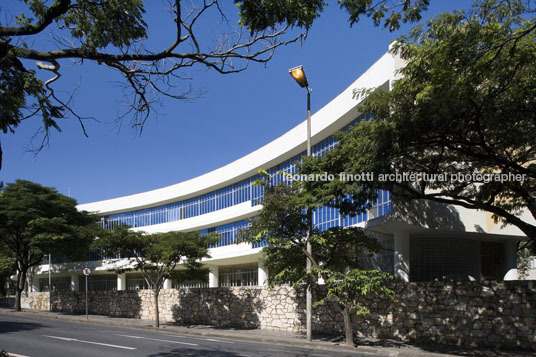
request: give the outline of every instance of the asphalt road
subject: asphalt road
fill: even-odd
[[[328,356],[343,357],[372,356],[370,354],[336,351],[315,350],[268,344],[249,342],[227,339],[206,338],[199,336],[182,335],[156,331],[100,326],[56,320],[0,315],[0,350],[3,349],[13,356],[49,357],[74,356],[78,357],[117,356],[141,356],[152,357],[191,356],[231,357],[273,357],[306,356],[317,357]]]

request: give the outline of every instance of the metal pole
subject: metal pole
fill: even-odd
[[[312,296],[311,285],[308,283],[306,293],[306,331],[307,341],[312,342]],[[307,93],[307,156],[310,157],[311,155],[311,120],[310,99],[311,89],[308,87],[306,87]],[[310,239],[312,231],[312,211],[308,206],[307,211],[307,239],[306,248],[308,253],[312,255],[312,248],[310,243]],[[306,256],[306,267],[307,273],[311,272],[312,265],[310,259]]]
[[[88,277],[86,274],[85,279],[85,294],[86,312],[86,318],[88,321]]]
[[[52,291],[51,278],[51,271],[52,267],[51,254],[48,254],[49,265],[48,274],[48,278],[49,296],[49,311],[52,311],[52,302],[51,295]]]

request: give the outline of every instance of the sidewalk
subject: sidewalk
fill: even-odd
[[[436,344],[420,345],[404,343],[392,340],[384,340],[362,339],[357,342],[359,346],[352,348],[344,346],[344,341],[318,336],[314,336],[313,342],[307,342],[304,335],[293,332],[253,329],[224,329],[203,325],[187,325],[161,324],[160,330],[170,333],[184,334],[265,343],[312,349],[326,350],[350,351],[377,356],[403,357],[424,356],[503,356],[507,357],[534,356],[532,352],[496,351],[488,349],[470,349],[453,346],[445,346]],[[26,310],[21,313],[16,313],[12,309],[0,308],[0,315],[12,315],[61,320],[72,322],[93,324],[126,328],[158,330],[153,325],[153,321],[130,318],[119,318],[97,315],[90,315],[88,320],[85,315],[73,315],[55,312]]]

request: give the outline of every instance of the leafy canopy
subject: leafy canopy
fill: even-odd
[[[497,221],[515,225],[536,243],[536,227],[528,218],[536,218],[536,21],[527,3],[522,1],[483,0],[476,3],[470,11],[445,12],[398,39],[393,49],[407,63],[400,73],[402,77],[394,82],[390,91],[363,89],[356,90],[356,97],[366,96],[360,107],[361,112],[372,113],[375,118],[357,124],[349,134],[341,134],[338,147],[314,164],[319,171],[356,173],[373,172],[378,179],[381,174],[409,173],[446,174],[447,180],[422,180],[415,182],[377,181],[371,182],[341,182],[336,180],[328,184],[328,192],[335,193],[343,191],[353,194],[346,202],[347,211],[357,210],[381,188],[390,190],[396,200],[426,199],[491,212]],[[475,174],[512,174],[523,180],[511,179],[502,182]],[[462,180],[450,180],[457,175],[464,175]]]
[[[20,312],[20,294],[24,288],[25,281],[30,268],[40,264],[46,254],[58,255],[75,259],[81,259],[88,248],[91,242],[100,229],[95,223],[98,218],[86,212],[79,212],[76,207],[76,200],[58,193],[55,189],[47,187],[26,180],[18,180],[14,183],[9,183],[0,190],[0,240],[1,250],[10,257],[15,264],[17,269],[16,304],[16,310]]]
[[[235,0],[240,11],[241,23],[252,31],[264,30],[273,27],[278,24],[287,24],[309,29],[315,20],[320,16],[328,2],[319,0]],[[393,31],[399,29],[401,23],[416,22],[422,18],[421,13],[428,9],[429,0],[389,0],[383,1],[361,0],[337,0],[338,5],[348,13],[351,26],[359,22],[360,17],[364,15],[372,19],[377,27],[384,21],[383,27]]]
[[[7,183],[0,193],[0,242],[4,250],[9,254],[19,263],[23,262],[29,266],[39,264],[44,255],[49,253],[67,255],[73,258],[79,258],[93,238],[96,228],[96,217],[85,212],[79,212],[76,208],[76,200],[58,193],[55,189],[47,187],[26,180],[18,180],[14,183]]]

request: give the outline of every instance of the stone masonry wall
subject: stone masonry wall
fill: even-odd
[[[21,308],[35,310],[49,311],[50,307],[50,300],[48,292],[30,292],[25,296],[21,296]]]
[[[392,338],[407,341],[417,341],[473,347],[483,347],[536,350],[536,281],[482,282],[447,282],[401,283],[395,285],[396,301],[391,303],[368,297],[364,304],[370,308],[371,314],[363,317],[354,315],[352,319],[354,328],[358,336],[364,336],[380,338]],[[315,314],[315,329],[321,332],[331,333],[342,330],[342,318],[332,306],[322,306]]]
[[[268,289],[256,287],[234,287],[232,288],[162,289],[159,296],[159,314],[161,322],[174,322],[204,324],[225,327],[256,328],[275,329],[292,331],[300,330],[301,323],[297,317],[298,306],[296,289],[288,287],[281,287],[273,289]],[[88,292],[88,309],[90,314],[98,314],[112,316],[131,317],[145,319],[154,319],[154,299],[152,290],[141,290],[137,291],[118,291]],[[53,292],[52,297],[52,307],[53,311],[76,313],[85,313],[85,292]]]
[[[397,296],[396,302],[387,302],[371,297],[364,299],[364,304],[370,308],[371,314],[365,317],[353,316],[353,325],[358,336],[366,336],[469,346],[516,348],[536,350],[536,281],[513,281],[509,282],[448,282],[400,283],[394,286]],[[162,290],[159,298],[161,322],[207,324],[225,327],[257,328],[293,331],[303,331],[305,323],[304,311],[305,304],[303,291],[285,286],[270,289],[261,287],[209,288],[198,289]],[[88,295],[90,313],[150,319],[154,319],[153,297],[151,289],[142,291],[94,292]],[[333,303],[313,308],[314,331],[329,334],[339,334],[343,329],[342,317]],[[68,312],[85,312],[85,293],[60,292],[52,294],[53,310]],[[323,296],[322,288],[314,291],[315,298]],[[41,306],[39,302],[29,306]]]

